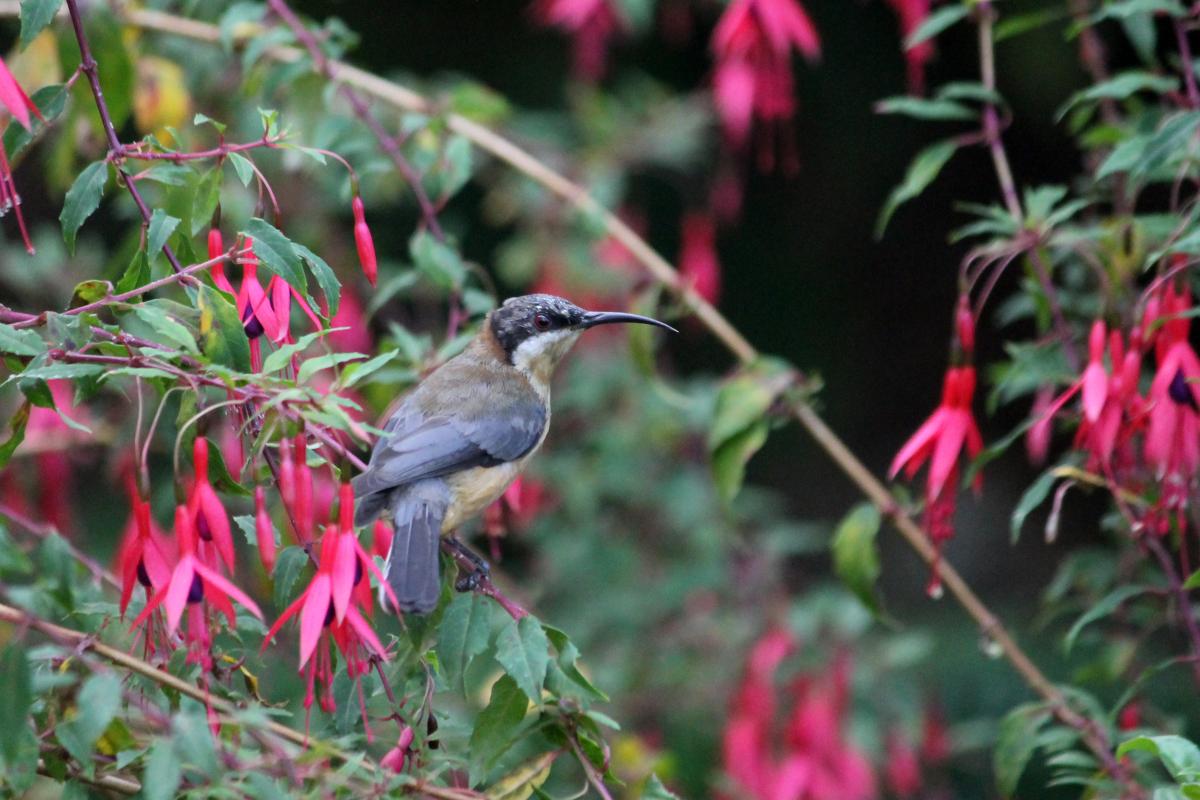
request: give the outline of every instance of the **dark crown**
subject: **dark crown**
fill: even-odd
[[[532,294],[511,298],[504,302],[501,307],[492,312],[491,321],[492,333],[511,362],[514,352],[521,343],[532,337],[551,331],[574,327],[583,323],[585,311],[564,298],[546,294]]]

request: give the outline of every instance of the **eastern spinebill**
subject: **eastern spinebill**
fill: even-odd
[[[517,477],[546,438],[550,419],[550,381],[556,367],[585,329],[613,323],[643,323],[675,331],[661,321],[631,313],[587,311],[562,298],[543,293],[511,298],[486,317],[479,332],[464,351],[427,376],[387,420],[365,471],[352,481],[357,504],[355,526],[367,525],[382,515],[390,517],[395,531],[384,572],[402,611],[427,613],[437,606],[440,592],[439,549],[441,539],[492,504]]]

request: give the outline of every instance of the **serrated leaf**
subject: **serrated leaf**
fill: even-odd
[[[881,573],[881,561],[877,543],[877,536],[882,519],[877,508],[872,503],[861,503],[849,512],[836,529],[831,544],[835,573],[873,614],[879,616],[881,609],[876,583]]]
[[[340,307],[340,298],[341,284],[333,270],[325,260],[305,246],[298,243],[293,242],[293,247],[300,257],[307,263],[327,301],[328,311],[328,316],[331,320],[337,314]]]
[[[74,255],[76,236],[79,229],[86,220],[98,208],[108,177],[108,166],[107,161],[101,160],[92,163],[81,172],[67,192],[60,218],[63,230],[63,236],[69,252]]]
[[[47,348],[45,343],[35,331],[27,329],[17,329],[7,324],[0,323],[0,352],[21,356],[34,357],[46,352]]]
[[[153,302],[146,302],[132,306],[133,313],[147,325],[151,327],[161,340],[193,354],[199,354],[198,346],[192,333],[186,325],[163,308]]]
[[[944,7],[929,15],[904,41],[904,49],[911,49],[935,37],[958,22],[966,18],[970,12],[970,7],[965,4],[958,4]]]
[[[529,702],[527,696],[510,676],[504,675],[493,684],[489,703],[478,716],[469,744],[471,783],[478,783],[499,757],[513,744],[517,730],[525,716]]]
[[[993,754],[993,762],[998,790],[1003,797],[1011,797],[1015,791],[1020,778],[1037,747],[1037,733],[1050,718],[1050,712],[1040,704],[1025,704],[1014,709],[1001,721]]]
[[[1064,649],[1069,654],[1079,635],[1086,626],[1103,618],[1114,612],[1122,603],[1131,598],[1151,590],[1151,587],[1140,585],[1128,585],[1119,587],[1094,604],[1082,615],[1077,619],[1064,638]]]
[[[509,620],[497,638],[496,647],[496,659],[531,701],[537,703],[541,701],[543,683],[549,661],[549,642],[540,622],[532,616],[527,616],[516,622]]]
[[[271,272],[278,275],[303,295],[307,294],[307,286],[302,270],[299,255],[290,240],[271,224],[260,218],[254,217],[247,224],[244,232],[254,240],[253,248],[261,263]]]
[[[20,49],[26,48],[53,19],[61,5],[62,0],[21,0],[20,7]]]
[[[460,692],[465,692],[465,674],[473,658],[487,649],[491,627],[491,604],[474,592],[457,595],[446,609],[439,628],[436,648],[441,668],[448,683]]]
[[[929,146],[918,153],[911,163],[903,180],[891,193],[886,201],[876,224],[875,235],[877,239],[881,238],[891,217],[901,205],[918,196],[927,188],[958,149],[958,142],[954,139],[945,139]]]
[[[1056,113],[1056,119],[1060,121],[1073,109],[1081,104],[1094,103],[1107,99],[1123,100],[1140,91],[1151,91],[1160,94],[1175,91],[1178,86],[1178,79],[1145,71],[1128,71],[1073,94]]]

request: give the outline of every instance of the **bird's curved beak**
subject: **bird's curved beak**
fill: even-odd
[[[584,314],[580,327],[587,329],[600,325],[620,323],[636,323],[652,325],[665,329],[674,333],[679,333],[676,329],[665,323],[655,319],[637,314],[622,312],[591,311]]]

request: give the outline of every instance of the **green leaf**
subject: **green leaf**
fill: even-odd
[[[249,342],[235,306],[219,291],[202,283],[195,298],[200,313],[199,333],[202,352],[212,361],[242,372],[248,372],[250,368]]]
[[[469,744],[471,784],[476,784],[503,753],[513,744],[517,730],[525,716],[528,708],[528,698],[511,677],[506,674],[493,684],[489,703],[478,716]]]
[[[475,592],[458,594],[446,609],[439,628],[436,648],[439,664],[448,683],[458,691],[465,693],[465,674],[473,658],[487,649],[491,627],[491,604]]]
[[[995,27],[994,38],[997,43],[1037,29],[1051,23],[1069,17],[1070,11],[1065,8],[1046,8],[1006,17],[998,22]]]
[[[0,653],[0,686],[4,687],[0,694],[0,757],[5,765],[15,765],[20,758],[29,730],[28,717],[32,703],[31,672],[26,653],[19,643],[12,641]]]
[[[1200,112],[1193,111],[1171,115],[1154,133],[1134,136],[1124,141],[1113,150],[1097,170],[1095,179],[1100,180],[1110,175],[1127,171],[1137,177],[1155,171],[1186,151],[1186,144],[1192,137],[1200,121]]]
[[[1086,626],[1103,618],[1114,612],[1122,603],[1133,597],[1151,590],[1151,587],[1140,585],[1126,585],[1117,588],[1095,603],[1082,615],[1077,619],[1064,638],[1064,650],[1069,654],[1078,636]]]
[[[308,265],[326,299],[328,307],[328,317],[332,318],[337,314],[340,306],[340,296],[341,284],[333,270],[325,260],[303,245],[293,242],[293,248]]]
[[[302,571],[308,562],[308,557],[304,550],[297,546],[289,546],[284,548],[278,553],[273,574],[273,601],[276,609],[281,611],[290,604],[296,583]]]
[[[32,41],[53,19],[63,0],[21,0],[20,7],[20,48],[25,49]]]
[[[265,267],[285,280],[302,295],[307,295],[307,285],[302,269],[299,255],[291,241],[272,225],[260,218],[254,217],[246,224],[245,233],[253,238],[253,250]]]
[[[215,211],[219,202],[222,183],[222,173],[220,167],[212,166],[197,181],[192,200],[189,223],[191,233],[193,237],[211,225]]]
[[[91,363],[52,363],[28,369],[21,373],[19,377],[23,379],[39,379],[44,380],[67,379],[77,379],[97,376],[106,370],[102,365]]]
[[[157,739],[151,748],[145,764],[145,768],[142,778],[142,794],[145,800],[169,800],[174,796],[182,778],[182,766],[170,739]]]
[[[905,49],[911,49],[928,40],[933,38],[968,16],[971,8],[965,4],[958,4],[944,7],[931,14],[905,39],[904,44]]]
[[[1186,590],[1190,590],[1200,588],[1200,569],[1198,569],[1185,581],[1182,588]]]
[[[793,382],[792,368],[784,361],[769,357],[763,357],[728,380],[723,384],[717,397],[707,439],[710,451],[714,451],[727,441],[764,420],[773,403]]]
[[[765,443],[768,437],[769,425],[766,421],[761,421],[747,428],[740,433],[726,440],[712,453],[711,460],[714,479],[719,494],[724,503],[730,503],[737,496],[744,481],[746,465],[750,459]]]
[[[297,375],[297,383],[304,383],[316,373],[323,370],[332,368],[349,361],[365,360],[365,355],[358,353],[330,353],[320,356],[306,359],[301,365]]]
[[[679,796],[667,789],[656,774],[652,773],[646,782],[641,795],[641,800],[680,800]]]
[[[892,215],[904,203],[920,195],[933,181],[958,148],[958,142],[954,139],[946,139],[935,143],[920,151],[911,163],[903,180],[890,194],[878,218],[875,231],[876,239],[881,238]]]
[[[1176,735],[1163,735],[1161,736],[1141,736],[1125,741],[1117,749],[1116,754],[1119,759],[1134,750],[1149,752],[1157,756],[1168,771],[1179,784],[1200,782],[1200,748],[1190,740]]]
[[[17,329],[7,324],[0,323],[0,352],[21,356],[34,357],[46,352],[47,348],[45,343],[35,331],[28,329]]]
[[[466,268],[459,253],[448,245],[438,241],[430,232],[422,230],[415,234],[410,242],[410,253],[416,268],[430,279],[440,288],[450,290],[460,287],[466,278]]]
[[[398,354],[397,349],[380,354],[370,360],[350,366],[342,373],[340,384],[341,388],[350,388],[360,383],[372,374],[391,362]]]
[[[284,345],[271,352],[264,361],[262,368],[262,373],[272,373],[285,368],[292,358],[307,349],[317,339],[331,332],[329,329],[306,334],[293,343]]]
[[[881,573],[881,561],[877,543],[877,536],[882,519],[877,508],[872,503],[861,503],[849,512],[836,529],[831,544],[835,573],[874,615],[879,616],[881,609],[876,583]]]
[[[974,120],[978,114],[969,107],[953,101],[944,99],[933,99],[910,96],[896,96],[879,101],[874,108],[878,114],[897,114],[923,120]]]
[[[196,354],[200,352],[193,334],[186,325],[167,311],[165,307],[153,301],[133,305],[132,312],[142,321],[151,328],[160,340],[184,350],[192,354]]]
[[[1012,514],[1010,522],[1010,530],[1011,542],[1015,545],[1020,537],[1022,527],[1029,514],[1045,501],[1058,478],[1057,466],[1045,471],[1026,490],[1022,495]]]
[[[532,616],[527,616],[516,622],[509,620],[497,638],[496,649],[496,659],[529,699],[536,703],[541,701],[543,683],[549,661],[549,642],[540,622]]]
[[[98,208],[108,177],[108,166],[106,161],[100,160],[91,164],[82,171],[67,192],[60,218],[63,230],[64,240],[70,253],[74,255],[76,236],[78,230],[90,215]]]
[[[17,410],[10,419],[9,426],[10,433],[7,439],[0,444],[0,468],[6,466],[17,448],[23,441],[32,403],[27,400],[19,406]]]
[[[1161,75],[1144,71],[1127,71],[1072,95],[1056,113],[1056,119],[1060,121],[1073,109],[1080,105],[1097,103],[1104,99],[1123,100],[1140,91],[1149,91],[1160,94],[1176,91],[1179,81],[1174,77]]]
[[[69,93],[65,84],[53,84],[38,89],[31,96],[31,100],[40,111],[44,120],[39,120],[35,117],[31,119],[31,131],[19,125],[8,125],[3,135],[3,145],[10,162],[17,158],[42,130],[60,117],[65,108]]]
[[[248,186],[250,182],[255,176],[255,171],[254,167],[248,159],[240,154],[232,151],[229,155],[230,164],[232,164],[239,179],[244,186]]]
[[[160,255],[169,238],[179,224],[181,220],[167,214],[161,209],[155,209],[148,227],[147,244],[147,251],[151,256],[152,260]]]
[[[94,767],[92,756],[96,742],[115,717],[121,701],[121,682],[114,673],[99,673],[87,678],[80,691],[75,706],[76,716],[60,723],[57,728],[57,738],[88,775],[92,774]]]
[[[579,651],[565,632],[548,625],[543,625],[543,629],[558,655],[557,659],[548,672],[547,684],[550,685],[550,676],[556,668],[564,677],[583,689],[586,695],[602,702],[608,702],[608,696],[594,685],[578,668]],[[567,687],[559,685],[551,688],[560,694],[567,693]]]
[[[1050,711],[1040,704],[1024,704],[1014,709],[1001,721],[993,754],[993,762],[998,790],[1003,797],[1011,797],[1015,791],[1020,778],[1037,747],[1037,734],[1050,718]]]

